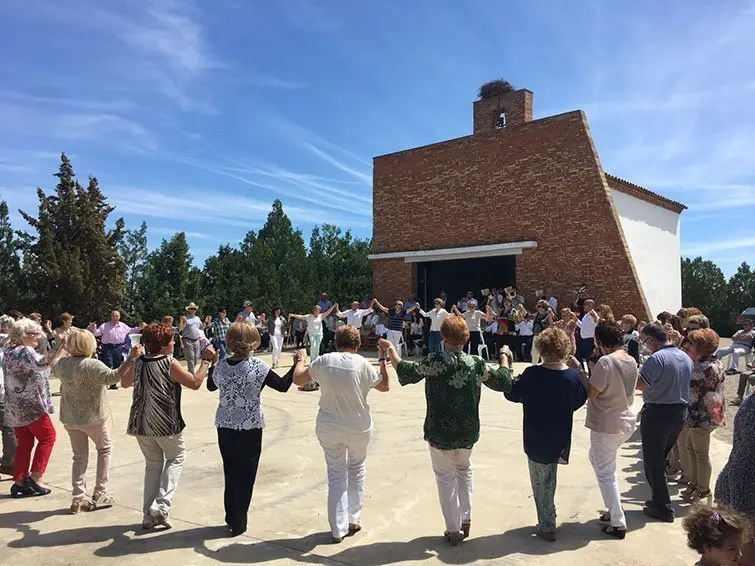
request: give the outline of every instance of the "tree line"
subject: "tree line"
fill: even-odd
[[[294,228],[280,201],[276,199],[264,225],[259,231],[250,230],[236,247],[225,243],[199,267],[195,264],[185,233],[178,232],[150,252],[147,244],[147,223],[128,229],[121,217],[110,223],[114,207],[108,204],[96,177],[89,177],[87,185],[79,184],[68,156],[62,153],[54,190],[48,194],[41,188],[37,190],[38,212],[20,211],[31,229],[25,232],[12,230],[7,203],[0,201],[0,312],[16,309],[25,312],[36,311],[54,320],[65,311],[75,314],[77,326],[107,317],[110,310],[118,308],[128,322],[158,321],[165,315],[179,316],[190,301],[198,302],[202,314],[215,314],[219,307],[226,307],[231,317],[247,299],[253,301],[258,312],[269,312],[278,305],[288,312],[309,312],[322,291],[327,291],[332,300],[344,303],[370,296],[372,276],[368,255],[371,243],[333,225],[326,224],[313,228],[307,247],[301,231]]]
[[[280,201],[276,199],[263,227],[258,231],[250,230],[236,247],[225,243],[199,267],[195,264],[184,232],[178,232],[150,253],[147,243],[147,223],[129,229],[121,218],[108,222],[115,208],[109,204],[95,177],[89,177],[86,187],[78,182],[69,158],[62,153],[57,173],[58,183],[50,194],[38,188],[38,212],[20,211],[31,228],[25,232],[13,231],[6,202],[0,200],[0,310],[39,311],[44,317],[54,319],[66,310],[77,316],[77,324],[103,319],[112,308],[119,308],[128,322],[157,321],[167,314],[180,315],[190,300],[199,303],[203,314],[214,314],[218,307],[226,307],[231,315],[248,299],[254,302],[258,312],[269,311],[279,305],[287,312],[308,312],[322,291],[327,291],[331,299],[344,305],[371,295],[372,275],[369,259],[371,241],[353,237],[350,232],[328,224],[313,228],[307,247],[301,230],[295,230]],[[744,262],[728,280],[716,263],[699,257],[681,259],[683,305],[699,307],[710,319],[713,327],[726,337],[733,332],[735,315],[755,304],[755,272]]]

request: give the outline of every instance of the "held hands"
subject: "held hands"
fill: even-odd
[[[180,319],[180,320],[182,323],[186,323],[186,316],[184,316],[182,315]]]
[[[387,351],[393,347],[393,344],[389,340],[382,338],[378,340],[378,346],[379,352],[384,355]]]
[[[132,346],[129,352],[128,361],[134,361],[142,355],[144,351],[142,344],[137,344]]]
[[[293,360],[295,364],[301,363],[305,360],[306,356],[306,354],[305,350],[301,349],[295,351],[293,355]]]

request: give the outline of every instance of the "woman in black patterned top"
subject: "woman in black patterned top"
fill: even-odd
[[[185,450],[182,432],[185,426],[181,413],[181,384],[195,390],[200,387],[209,368],[208,361],[201,361],[192,375],[172,356],[174,347],[174,331],[169,325],[151,324],[143,328],[141,341],[147,353],[134,362],[133,369],[120,381],[124,387],[134,386],[134,390],[127,429],[129,435],[135,436],[146,461],[142,528],[149,529],[158,524],[170,529],[169,514],[172,502],[185,459]],[[207,345],[207,353],[217,360],[217,354]]]
[[[247,528],[247,517],[257,473],[262,446],[262,431],[264,427],[264,416],[259,397],[263,388],[268,386],[280,392],[287,392],[292,383],[294,369],[304,359],[300,352],[295,355],[292,367],[286,375],[281,377],[265,362],[251,355],[260,345],[260,337],[258,329],[244,320],[231,325],[226,336],[227,347],[232,353],[231,357],[221,360],[208,377],[207,386],[210,391],[220,390],[215,422],[217,428],[219,448],[223,462],[225,482],[224,501],[226,526],[234,537],[243,534]]]

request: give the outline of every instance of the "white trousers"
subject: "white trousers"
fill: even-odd
[[[182,470],[185,458],[185,448],[182,433],[177,435],[162,437],[136,436],[138,444],[145,458],[145,469],[143,511],[144,518],[162,516],[168,516]]]
[[[718,349],[715,354],[719,359],[726,355],[731,354],[729,370],[737,370],[739,365],[739,358],[744,355],[748,355],[752,350],[745,345],[735,343],[730,346]]]
[[[610,523],[612,527],[626,528],[625,514],[621,502],[621,495],[618,487],[616,471],[617,467],[617,451],[626,440],[631,436],[631,432],[615,434],[603,433],[590,430],[590,446],[588,454],[589,461],[592,465],[604,503],[610,515]]]
[[[399,346],[401,340],[403,336],[403,331],[387,330],[387,338],[393,345],[396,351],[400,353]]]
[[[371,438],[371,431],[349,433],[324,425],[317,424],[316,429],[317,437],[323,449],[327,466],[328,486],[328,495],[327,508],[332,537],[344,537],[348,532],[349,524],[359,524],[363,507],[367,449]]]
[[[281,354],[283,346],[283,335],[273,334],[270,337],[270,343],[272,350],[272,363],[277,366],[280,362]]]
[[[441,450],[430,446],[431,460],[436,479],[441,509],[445,520],[446,530],[453,533],[460,532],[462,521],[471,521],[471,507],[473,495],[473,467],[471,459],[472,449]]]

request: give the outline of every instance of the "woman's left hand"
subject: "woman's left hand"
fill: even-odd
[[[380,351],[386,352],[394,345],[389,340],[382,338],[378,340],[378,347]]]
[[[582,367],[581,363],[579,361],[576,357],[572,355],[568,358],[566,362],[567,366],[568,366],[575,369],[581,369]]]

